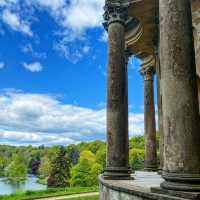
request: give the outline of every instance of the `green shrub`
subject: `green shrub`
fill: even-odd
[[[133,148],[135,149],[131,149],[130,152],[130,164],[132,168],[132,169],[136,170],[140,170],[144,168],[144,156],[145,154],[143,149],[139,149]]]

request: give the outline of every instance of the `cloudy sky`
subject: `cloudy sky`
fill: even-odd
[[[107,70],[107,36],[102,26],[102,17],[104,0],[0,0],[0,41],[1,45],[0,58],[0,144],[25,145],[31,144],[36,145],[44,144],[47,145],[77,143],[77,142],[105,138],[105,109]],[[139,134],[143,133],[143,81],[138,72],[139,66],[139,61],[132,57],[129,66],[129,116],[130,135]]]

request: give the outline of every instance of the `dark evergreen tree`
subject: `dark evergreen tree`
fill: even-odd
[[[67,146],[66,150],[70,160],[70,162],[72,165],[76,165],[78,163],[80,155],[80,153],[76,145],[72,144],[72,145]]]
[[[30,162],[28,167],[29,169],[29,173],[35,175],[39,174],[38,173],[38,170],[40,165],[40,161],[33,158],[32,158]]]
[[[66,153],[66,151],[64,147],[62,145],[58,150],[56,154],[56,156],[54,160],[52,161],[52,165],[50,174],[48,180],[48,187],[66,187],[70,185],[69,181],[70,179],[70,161]]]

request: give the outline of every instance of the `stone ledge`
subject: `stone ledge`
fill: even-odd
[[[171,190],[168,190],[160,188],[151,188],[151,192],[154,193],[163,194],[171,196],[175,196],[180,197],[186,199],[196,200],[200,200],[200,193],[194,192],[183,192]]]
[[[150,187],[143,187],[138,185],[138,186],[133,184],[134,181],[124,181],[118,180],[120,181],[114,180],[105,180],[101,174],[99,177],[99,178],[101,189],[100,194],[103,193],[104,193],[102,187],[106,188],[107,192],[107,195],[111,193],[125,194],[129,195],[126,198],[128,200],[138,199],[141,200],[186,200],[189,198],[185,198],[173,196],[169,195],[170,194],[154,193],[152,192]],[[125,198],[117,198],[106,197],[102,199],[100,200],[125,200]],[[105,193],[104,195],[101,196],[105,196]]]

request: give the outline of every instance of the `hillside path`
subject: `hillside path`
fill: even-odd
[[[89,193],[83,193],[79,194],[67,195],[63,196],[51,197],[42,198],[36,199],[34,200],[61,200],[74,198],[85,197],[95,196],[99,194],[98,192],[91,192]]]

